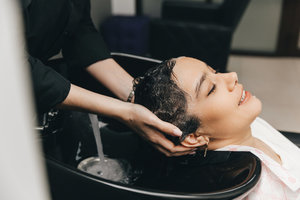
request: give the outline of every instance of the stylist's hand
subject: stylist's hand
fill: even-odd
[[[159,119],[159,118],[146,108],[140,105],[136,104],[130,104],[129,112],[125,113],[123,119],[125,123],[142,137],[151,143],[154,147],[167,156],[180,156],[193,153],[195,149],[186,147],[179,145],[175,146],[173,142],[169,141],[162,133],[163,132],[170,135],[180,137],[182,132],[175,126],[169,123],[163,121]]]

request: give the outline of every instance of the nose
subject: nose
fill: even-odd
[[[224,75],[224,79],[228,89],[230,92],[233,91],[238,82],[238,77],[236,72],[232,72],[228,73],[225,73]]]

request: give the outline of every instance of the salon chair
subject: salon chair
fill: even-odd
[[[148,53],[149,31],[149,18],[145,16],[111,16],[104,21],[101,25],[101,33],[105,42],[107,46],[111,52],[122,52],[137,55],[144,56]]]
[[[225,0],[221,3],[212,3],[211,1],[173,0],[165,0],[162,5],[161,19],[152,20],[150,26],[150,51],[151,57],[163,60],[173,57],[177,57],[183,55],[197,58],[204,61],[214,68],[221,72],[225,72],[227,61],[229,56],[231,43],[233,34],[250,0]]]

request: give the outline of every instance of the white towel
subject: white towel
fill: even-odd
[[[252,133],[253,136],[261,140],[265,143],[277,153],[281,158],[282,166],[260,150],[247,146],[233,145],[227,146],[217,150],[232,151],[248,151],[254,154],[261,160],[262,164],[262,171],[260,180],[256,187],[243,199],[250,200],[264,200],[268,199],[277,200],[300,200],[300,149],[293,143],[285,137],[265,121],[261,118],[257,118],[251,125]]]

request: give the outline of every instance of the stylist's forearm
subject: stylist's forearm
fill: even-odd
[[[122,120],[122,113],[128,112],[127,111],[129,104],[129,103],[124,102],[117,99],[116,99],[95,93],[71,84],[71,88],[69,93],[66,99],[60,104],[56,107],[63,108],[72,109],[82,111],[99,114],[118,119],[118,120]]]
[[[132,88],[132,83],[133,77],[128,74],[120,65],[113,60],[113,59],[110,58],[105,60],[97,62],[87,67],[87,71],[93,76],[102,84],[106,87],[119,98],[123,100],[127,100],[127,98]]]

